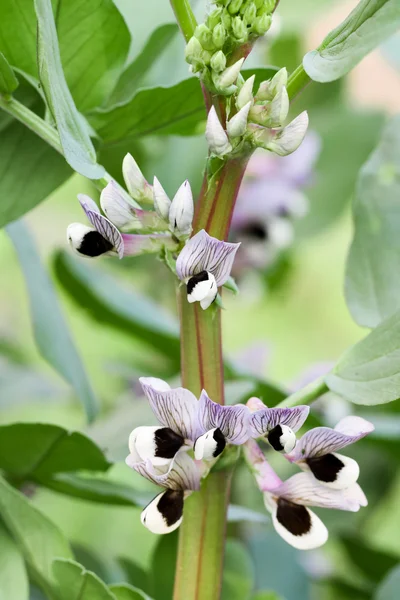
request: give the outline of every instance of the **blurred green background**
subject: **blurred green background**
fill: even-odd
[[[261,343],[268,348],[260,376],[287,388],[316,363],[336,361],[343,351],[367,333],[351,319],[343,294],[346,258],[352,237],[351,202],[358,170],[377,143],[384,123],[397,107],[391,99],[399,95],[400,78],[391,61],[394,52],[388,48],[367,57],[345,81],[324,86],[312,84],[294,104],[293,114],[308,107],[311,128],[321,135],[322,148],[313,183],[306,192],[311,202],[311,212],[298,226],[295,245],[290,254],[290,268],[274,286],[254,295],[247,287],[237,298],[225,293],[223,320],[225,354],[233,359],[252,344]],[[74,300],[75,288],[66,290],[57,277],[53,277],[67,319],[90,378],[103,406],[100,420],[87,428],[81,407],[62,380],[39,355],[33,339],[28,298],[16,254],[4,230],[0,234],[0,264],[2,275],[0,290],[0,424],[35,420],[87,431],[114,460],[124,461],[129,430],[148,421],[149,410],[137,394],[136,378],[141,375],[175,376],[165,355],[149,348],[140,337],[92,318],[89,311]],[[369,598],[388,570],[400,560],[400,436],[399,401],[378,409],[371,418],[379,424],[377,437],[348,450],[361,463],[361,482],[371,503],[359,513],[321,513],[332,534],[324,549],[302,554],[285,545],[268,522],[231,524],[229,533],[242,539],[253,557],[252,574],[257,589],[273,589],[287,600]],[[110,581],[125,577],[119,557],[128,558],[146,570],[158,559],[154,553],[159,540],[140,525],[140,509],[101,505],[62,496],[39,488],[33,501],[54,520],[79,549],[78,558]],[[252,57],[250,65],[275,64],[291,68],[346,14],[354,2],[302,1],[282,0],[279,10],[279,35],[267,44],[260,45]],[[204,138],[154,138],[107,149],[104,160],[115,176],[127,150],[137,157],[149,181],[155,173],[170,193],[187,177],[196,192],[199,188],[206,151]],[[44,261],[54,276],[54,253],[66,247],[65,233],[68,223],[83,220],[76,194],[83,191],[96,196],[90,182],[76,174],[25,217]],[[175,314],[174,286],[161,266],[154,278],[152,258],[118,261],[103,259],[94,266],[112,275],[124,288],[150,296]],[[136,55],[155,26],[174,20],[168,1],[115,0],[132,32],[131,58]],[[182,40],[177,36],[147,77],[146,83],[170,85],[187,76]],[[233,502],[263,512],[262,500],[245,469],[239,466],[235,479]],[[121,462],[112,468],[111,477],[141,489],[149,488]],[[280,476],[292,473],[290,465],[274,457]],[[227,396],[239,393],[231,382],[227,387]],[[357,408],[357,413],[368,416],[374,411]],[[200,16],[204,9],[203,2],[196,2]],[[161,590],[157,598],[168,600]],[[338,416],[343,407],[337,402]]]

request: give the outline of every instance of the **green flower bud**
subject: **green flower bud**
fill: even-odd
[[[231,15],[234,15],[238,13],[242,5],[243,1],[244,0],[231,0],[231,1],[228,7],[228,10]]]
[[[191,63],[199,59],[201,55],[202,51],[202,47],[198,39],[193,36],[186,45],[185,50],[185,58],[186,62]]]
[[[223,7],[218,7],[211,12],[207,19],[207,26],[212,30],[215,26],[219,24],[221,20],[221,15],[223,11]]]
[[[203,50],[201,56],[201,58],[204,64],[206,65],[210,65],[211,60],[212,56],[212,53],[206,50]]]
[[[246,26],[240,17],[234,17],[232,20],[232,31],[235,38],[242,43],[248,40],[248,31]]]
[[[264,35],[269,29],[271,25],[272,21],[272,19],[270,15],[264,15],[256,18],[253,23],[253,28],[256,33],[260,36]]]
[[[225,30],[229,31],[231,27],[232,19],[227,10],[224,10],[221,16],[221,22],[225,29]]]
[[[254,4],[255,4],[257,10],[259,10],[264,4],[265,0],[254,0]]]
[[[226,58],[224,54],[221,50],[220,50],[213,55],[212,56],[210,62],[211,68],[215,71],[219,73],[223,71],[226,67]]]
[[[244,15],[244,19],[246,20],[247,24],[252,25],[257,15],[257,10],[255,5],[254,2],[250,2],[252,3],[248,4],[245,10]]]
[[[214,0],[215,4],[223,6],[227,6],[230,0]]]
[[[222,48],[225,42],[226,38],[226,32],[224,26],[220,23],[214,27],[212,34],[214,43],[217,48]]]
[[[273,13],[276,4],[276,0],[264,0],[266,1],[262,2],[260,7],[257,7],[257,16],[270,15]]]
[[[204,50],[208,50],[213,51],[215,48],[212,38],[212,34],[209,28],[203,23],[197,26],[194,33],[195,36],[199,41],[201,45]]]

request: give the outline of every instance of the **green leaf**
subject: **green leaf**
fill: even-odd
[[[29,585],[26,570],[22,556],[16,544],[8,532],[0,522],[0,600],[28,600],[29,596]]]
[[[132,586],[128,584],[116,584],[110,586],[110,590],[114,595],[117,600],[152,600],[149,596],[139,589]]]
[[[7,230],[15,247],[25,279],[30,300],[32,320],[36,343],[41,354],[57,372],[71,384],[84,407],[89,421],[93,420],[97,412],[97,402],[90,384],[83,367],[81,359],[76,349],[63,315],[52,283],[42,264],[33,241],[28,230],[22,222],[17,222],[8,226]]]
[[[149,575],[143,568],[138,565],[132,560],[125,557],[119,557],[118,562],[124,571],[125,577],[129,583],[138,588],[146,592],[150,593],[150,589],[151,583]]]
[[[55,557],[72,558],[72,554],[69,544],[59,529],[41,512],[30,503],[27,498],[13,488],[0,476],[0,516],[17,543],[34,577],[40,584],[48,587],[51,580],[51,563]]]
[[[84,111],[101,105],[111,93],[123,69],[130,44],[130,35],[124,20],[112,0],[69,0],[57,2],[57,29],[62,63],[67,83],[78,108]],[[10,64],[24,71],[29,75],[38,78],[36,58],[36,22],[33,0],[1,0],[0,48],[7,58]]]
[[[97,575],[87,570],[80,564],[72,560],[61,560],[57,559],[53,561],[52,569],[57,591],[57,597],[61,600],[115,600],[115,597]]]
[[[193,77],[182,81],[170,87],[157,87],[139,90],[131,99],[124,104],[108,108],[100,108],[88,114],[89,122],[106,144],[114,144],[123,139],[136,138],[152,134],[189,136],[203,133],[206,120],[206,113],[202,94],[198,79]],[[273,67],[244,71],[243,76],[247,79],[252,73],[256,73],[256,83],[273,76],[277,69]]]
[[[1,51],[0,54],[0,94],[11,94],[18,86],[18,81],[14,74],[14,73],[4,55]]]
[[[62,156],[22,124],[14,122],[1,131],[0,144],[0,228],[17,219],[36,206],[65,181],[71,175],[71,170]]]
[[[315,586],[316,598],[322,598],[325,600],[371,600],[371,594],[367,591],[356,587],[348,583],[336,578],[331,578],[316,583]]]
[[[400,241],[399,237],[400,221],[400,167],[399,163],[400,149],[400,115],[390,121],[385,129],[379,145],[362,169],[359,175],[353,208],[355,232],[348,259],[346,277],[346,300],[350,311],[354,319],[358,324],[372,328],[379,324],[383,319],[400,309],[400,284],[398,278],[394,275],[398,270],[400,263]]]
[[[328,374],[325,380],[330,390],[356,404],[373,405],[386,403],[400,398],[400,314],[399,312],[384,321],[365,338],[352,347],[342,356],[332,372]]]
[[[375,600],[398,600],[400,585],[400,565],[392,570],[379,587],[374,597]]]
[[[398,559],[394,556],[369,546],[357,537],[345,536],[340,540],[345,549],[349,562],[359,568],[368,579],[376,583],[380,582],[388,572],[398,563]]]
[[[52,424],[32,423],[19,423],[0,426],[0,469],[19,479],[34,479],[38,477],[47,477],[60,472],[67,472],[81,470],[106,471],[110,466],[103,453],[95,443],[84,435],[78,432],[70,432],[63,428]]]
[[[329,82],[344,76],[367,54],[398,29],[400,22],[400,5],[398,0],[361,0],[356,7],[345,20],[327,36],[317,50],[312,51],[306,54],[303,60],[304,69],[311,79],[320,82]]]
[[[138,506],[143,507],[151,500],[152,495],[141,492],[128,485],[121,484],[112,480],[93,476],[61,473],[49,478],[40,478],[39,483],[43,486],[62,494],[87,500],[97,503],[121,506]]]
[[[124,71],[120,77],[115,88],[107,102],[108,107],[117,104],[124,103],[130,100],[149,70],[167,47],[178,32],[178,28],[176,23],[169,23],[160,26],[154,30],[148,39],[144,47],[134,60]]]
[[[134,335],[163,353],[171,359],[179,369],[179,348],[178,325],[174,318],[167,313],[159,306],[149,299],[142,296],[130,289],[123,287],[117,280],[98,269],[94,268],[64,252],[58,252],[55,257],[55,269],[57,278],[74,301],[94,318],[103,324],[106,323],[126,333]]]
[[[96,153],[89,135],[88,129],[77,109],[65,79],[62,66],[51,0],[34,0],[38,24],[38,66],[39,76],[47,101],[48,106],[55,121],[66,161],[77,172],[91,179],[100,179],[104,174],[104,168],[97,164]]]
[[[155,548],[152,559],[150,574],[153,585],[152,595],[155,600],[166,600],[166,598],[173,598],[173,594],[175,571],[178,543],[178,532],[174,532],[170,534],[161,536]]]
[[[228,539],[226,543],[224,565],[221,600],[249,600],[254,587],[254,570],[251,558],[245,546],[237,540],[232,539]]]

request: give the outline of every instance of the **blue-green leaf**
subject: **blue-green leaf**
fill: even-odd
[[[244,545],[239,541],[232,539],[228,539],[226,543],[223,575],[221,600],[249,600],[254,587],[254,570],[250,554]]]
[[[55,582],[55,587],[57,591],[57,597],[61,600],[115,600],[115,598],[108,588],[97,575],[87,570],[80,564],[72,560],[59,560],[57,559],[53,561],[52,570]]]
[[[84,407],[89,421],[93,420],[97,412],[97,402],[90,384],[66,323],[51,281],[42,264],[34,243],[28,230],[22,222],[17,222],[8,226],[7,230],[15,247],[25,279],[29,295],[34,335],[39,350],[42,355],[55,369],[62,376],[71,384]]]
[[[22,556],[15,542],[0,521],[0,600],[28,600],[29,596],[29,585],[26,570]]]
[[[379,587],[374,597],[374,600],[397,600],[399,595],[400,583],[400,565],[392,570],[388,575],[383,582]]]
[[[97,164],[96,153],[85,124],[82,117],[78,112],[64,76],[61,60],[51,0],[35,0],[35,7],[38,24],[38,68],[39,76],[47,101],[48,106],[55,121],[66,161],[74,170],[91,179],[100,179],[104,173],[104,169],[101,165]]]

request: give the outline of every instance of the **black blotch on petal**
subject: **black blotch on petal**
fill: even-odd
[[[194,276],[190,278],[187,284],[187,294],[190,295],[197,284],[201,282],[206,281],[209,279],[209,273],[206,271],[201,271],[201,272]]]
[[[319,480],[325,482],[332,482],[336,481],[339,471],[344,467],[344,463],[338,458],[332,454],[327,454],[320,457],[307,458],[307,463],[314,476]]]
[[[270,444],[275,450],[280,452],[284,450],[284,448],[282,444],[281,443],[280,439],[283,433],[282,428],[280,425],[278,425],[272,429],[268,434],[267,439]]]
[[[78,252],[84,255],[92,257],[96,257],[101,255],[113,249],[113,245],[97,231],[90,231],[85,234],[80,245],[77,249]]]
[[[226,441],[224,436],[219,428],[216,428],[213,434],[213,439],[214,439],[216,443],[216,447],[213,453],[213,456],[216,457],[220,455],[222,453],[226,446]]]
[[[277,518],[278,522],[292,534],[296,536],[301,536],[309,533],[311,529],[311,517],[306,507],[293,503],[283,498],[278,498]]]
[[[162,516],[166,523],[169,528],[176,523],[182,516],[183,512],[184,494],[182,490],[167,490],[161,497],[157,505],[158,510]]]
[[[154,435],[155,445],[155,456],[163,458],[172,459],[184,443],[184,438],[176,433],[171,429],[167,427],[165,427],[157,430]]]

